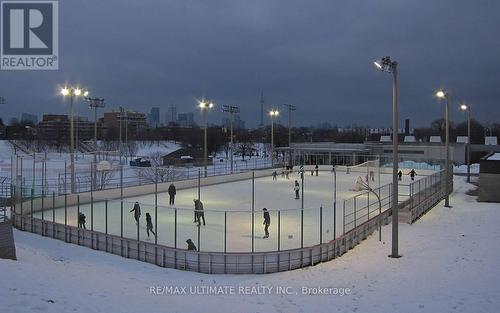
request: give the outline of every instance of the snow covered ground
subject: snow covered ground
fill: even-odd
[[[264,275],[209,275],[162,268],[15,230],[18,261],[0,260],[0,305],[3,312],[104,312],[108,313],[145,312],[250,312],[372,312],[498,312],[500,305],[500,229],[500,204],[477,203],[473,197],[464,194],[475,186],[465,184],[465,177],[455,177],[455,191],[451,199],[452,208],[444,208],[442,202],[413,225],[400,224],[400,251],[404,256],[398,260],[386,257],[390,252],[390,225],[384,227],[382,244],[374,235],[340,258],[312,267],[295,271]],[[192,287],[199,287],[199,291],[208,286],[219,287],[218,291],[227,290],[227,294],[194,295]],[[330,295],[302,294],[302,287],[332,287]],[[184,286],[187,294],[153,294],[151,287],[177,287],[180,293]],[[277,287],[284,287],[288,294],[276,294]],[[176,291],[159,288],[157,292]]]

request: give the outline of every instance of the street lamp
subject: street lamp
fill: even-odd
[[[272,167],[274,167],[274,119],[279,115],[279,111],[275,109],[271,109],[271,111],[269,111],[269,115],[271,119],[271,157]]]
[[[449,182],[450,178],[449,167],[450,163],[449,146],[449,93],[445,90],[440,90],[436,92],[436,97],[445,101],[445,158],[445,207],[450,207],[449,202]]]
[[[95,98],[85,97],[85,100],[89,103],[89,107],[94,109],[94,144],[96,150],[97,148],[97,110],[98,108],[102,108],[105,106],[103,98]]]
[[[207,139],[208,117],[208,110],[209,110],[214,107],[214,103],[203,99],[199,101],[199,107],[202,113],[204,121],[204,174],[206,178],[207,176],[207,170],[208,156]]]
[[[289,157],[289,161],[290,163],[292,158],[291,145],[291,113],[296,110],[296,106],[295,105],[287,104],[283,104],[288,110],[288,139]]]
[[[223,105],[223,112],[227,112],[230,113],[231,118],[230,119],[230,145],[231,153],[230,160],[231,164],[230,168],[232,174],[233,172],[233,130],[234,114],[236,114],[240,112],[240,111],[239,107],[235,106],[227,105]]]
[[[399,161],[398,154],[398,98],[397,75],[397,68],[398,64],[396,61],[392,61],[389,56],[383,58],[374,62],[376,68],[384,72],[391,73],[393,77],[393,87],[392,122],[393,160],[392,183],[392,253],[389,257],[396,258],[401,257],[398,252],[398,176],[397,178]]]
[[[460,109],[465,112],[466,112],[467,116],[467,147],[466,145],[467,153],[467,182],[470,183],[470,174],[471,154],[471,107],[465,104],[461,104]]]
[[[59,91],[63,97],[70,96],[70,141],[71,173],[71,192],[74,193],[76,192],[75,187],[75,168],[74,151],[75,147],[74,128],[74,106],[73,104],[74,98],[82,95],[86,97],[90,93],[87,91],[83,91],[79,88],[68,87],[64,87]]]

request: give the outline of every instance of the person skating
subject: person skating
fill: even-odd
[[[169,201],[169,205],[174,205],[176,192],[176,188],[174,184],[170,184],[169,189],[168,187]]]
[[[417,174],[413,168],[408,174],[409,175],[410,175],[412,181],[414,181],[415,175],[417,175]]]
[[[296,179],[294,183],[295,199],[300,199],[299,195],[299,191],[300,189],[299,184],[297,180]]]
[[[199,227],[201,224],[201,219],[203,219],[203,223],[204,227],[206,225],[204,215],[204,211],[203,204],[200,200],[196,199],[194,199],[195,210],[194,215],[195,219],[194,222],[197,222]]]
[[[399,181],[403,180],[402,179],[402,171],[400,170],[399,169],[398,176]]]
[[[265,208],[263,208],[263,214],[264,222],[263,222],[265,234],[264,239],[269,238],[269,233],[268,229],[271,223],[270,216],[270,215],[267,209]]]
[[[275,171],[273,171],[272,175],[272,179],[273,181],[277,180],[277,172]]]
[[[192,241],[191,239],[187,239],[186,242],[188,245],[188,250],[195,251],[197,251],[197,247],[195,245]]]
[[[130,212],[134,212],[134,219],[135,219],[137,224],[139,224],[139,220],[141,215],[141,210],[140,206],[138,202],[135,202],[134,206],[132,210],[130,210]]]
[[[319,167],[317,163],[315,166],[316,177],[317,175],[318,177],[319,171]]]
[[[374,182],[375,180],[375,175],[374,171],[371,171],[369,172],[370,176],[370,180]]]
[[[290,170],[286,170],[285,175],[286,175],[286,179],[289,180],[289,176]]]
[[[78,217],[78,226],[79,228],[83,228],[86,229],[86,216],[81,212],[79,212]]]
[[[156,234],[153,230],[153,226],[151,216],[149,213],[146,213],[146,227],[148,239],[150,237],[149,233],[151,232],[152,234],[156,236]]]

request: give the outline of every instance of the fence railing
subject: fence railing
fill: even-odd
[[[254,158],[244,160],[238,160],[233,163],[233,169],[228,161],[216,163],[207,166],[206,173],[203,166],[168,166],[146,167],[127,167],[118,165],[108,170],[100,170],[92,161],[84,167],[89,169],[85,171],[80,170],[75,173],[74,189],[76,193],[88,192],[92,190],[102,190],[126,187],[139,186],[157,183],[182,181],[197,178],[199,170],[202,170],[203,177],[208,177],[248,172],[254,170],[276,167],[282,167],[284,163],[276,161],[273,165],[270,159]],[[54,192],[58,195],[70,193],[72,189],[71,175],[68,162],[61,163],[63,170],[54,177],[47,177],[47,164],[33,157],[34,163],[29,166],[20,166],[13,163],[12,173],[17,181],[17,185],[23,185],[24,196],[29,197],[32,189],[36,197]],[[10,192],[11,179],[7,177],[0,177],[0,188]]]

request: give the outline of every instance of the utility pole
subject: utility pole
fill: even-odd
[[[89,103],[89,107],[94,109],[94,146],[96,150],[97,148],[97,110],[98,108],[102,108],[105,106],[103,98],[94,98],[86,97],[85,100]]]
[[[231,151],[230,160],[231,164],[230,169],[232,174],[233,172],[233,156],[234,152],[233,141],[233,130],[234,114],[236,114],[240,112],[240,111],[239,107],[235,106],[227,105],[223,105],[223,112],[231,113],[230,114],[230,147]]]
[[[294,111],[296,110],[296,106],[295,105],[287,104],[283,104],[288,110],[288,139],[289,157],[289,161],[290,163],[292,158],[291,141],[291,117],[292,111]]]

